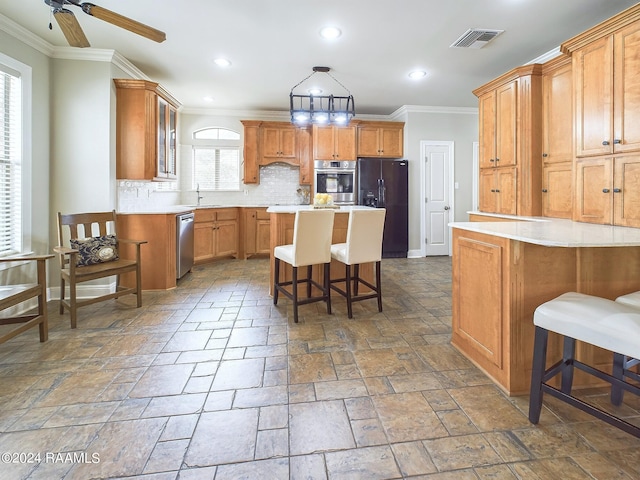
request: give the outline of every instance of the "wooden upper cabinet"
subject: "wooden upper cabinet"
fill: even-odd
[[[612,124],[613,110],[613,37],[609,36],[600,39],[573,53],[573,68],[575,87],[575,102],[576,156],[584,156],[605,155],[613,152]]]
[[[481,96],[479,100],[480,116],[480,168],[507,166],[512,166],[516,164],[517,118],[517,92],[518,80],[514,80],[489,91]]]
[[[525,215],[541,215],[541,186],[542,168],[541,156],[542,108],[542,65],[536,64],[517,68],[472,92],[479,98],[479,157],[480,174],[479,209],[486,212]]]
[[[307,127],[305,128],[297,128],[297,144],[298,152],[300,185],[312,185],[313,181],[313,169],[312,146],[312,129]]]
[[[640,150],[640,84],[638,80],[640,73],[640,22],[636,22],[614,34],[614,118],[613,125],[614,153],[620,153]]]
[[[321,126],[313,125],[313,144],[314,160],[356,160],[356,126]]]
[[[576,194],[574,216],[574,220],[584,222],[604,224],[613,224],[613,160],[609,158],[601,159],[581,159],[576,162]]]
[[[297,158],[296,141],[296,127],[288,123],[282,123],[278,125],[272,124],[261,126],[261,157],[260,164],[266,165],[267,164],[282,161],[287,163],[298,164]]]
[[[636,80],[640,72],[640,9],[637,5],[561,45],[562,51],[572,54],[573,61],[575,109],[576,157],[616,154],[640,150],[640,83]]]
[[[542,215],[546,217],[562,218],[571,219],[573,214],[573,190],[572,186],[573,178],[573,162],[559,162],[546,164],[543,166],[542,187]]]
[[[243,159],[244,175],[243,182],[246,184],[255,184],[259,183],[259,129],[260,121],[252,121],[244,120],[240,122],[243,124],[244,135]]]
[[[543,162],[547,163],[572,162],[574,153],[573,148],[573,78],[571,61],[570,57],[561,56],[545,65],[543,72],[543,144],[542,148]]]
[[[177,134],[177,111],[179,104],[172,96],[156,83],[142,80],[114,79],[116,90],[116,178],[121,179],[164,181],[163,180],[176,180]]]
[[[357,147],[356,151],[358,157],[403,158],[403,144],[404,140],[403,136],[404,122],[369,122],[363,121],[356,123],[357,127]]]

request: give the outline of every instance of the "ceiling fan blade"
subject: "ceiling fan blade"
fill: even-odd
[[[99,6],[89,3],[82,3],[81,5],[84,12],[92,16],[147,38],[156,42],[160,43],[166,40],[166,34],[161,31]]]
[[[70,11],[65,9],[59,9],[54,12],[54,16],[59,26],[67,41],[71,46],[80,48],[89,47],[90,44],[74,14]]]

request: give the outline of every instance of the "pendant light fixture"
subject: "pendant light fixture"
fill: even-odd
[[[321,125],[347,125],[355,115],[354,99],[349,90],[332,75],[329,67],[315,66],[312,73],[292,88],[290,94],[290,106],[291,122],[298,126],[303,126],[312,124]],[[294,90],[304,83],[316,73],[323,73],[329,76],[333,81],[339,85],[346,91],[346,95],[339,96],[335,95],[322,95],[321,92],[310,92],[306,95],[295,93]]]

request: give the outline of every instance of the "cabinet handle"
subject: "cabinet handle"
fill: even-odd
[[[603,147],[604,146],[606,146],[610,145],[610,142],[606,140],[602,142]]]
[[[547,156],[548,158],[548,154],[547,153],[543,153],[542,156],[546,158]]]
[[[547,193],[549,191],[546,189],[547,188],[543,189],[542,190],[543,193]]]
[[[494,189],[489,190],[493,193],[494,193],[497,191]]]
[[[614,188],[613,191],[615,193],[620,193],[623,191],[619,188]]]
[[[501,191],[498,189],[496,189],[495,192],[498,193]]]
[[[496,157],[495,162],[499,162],[499,158],[497,158]]]
[[[496,161],[493,159],[488,160],[491,162],[492,162]]]
[[[619,139],[614,139],[613,143],[616,144],[620,144],[623,142]]]
[[[605,188],[601,191],[604,193],[610,193],[610,189],[606,188]]]

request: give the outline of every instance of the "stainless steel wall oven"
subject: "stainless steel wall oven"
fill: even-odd
[[[356,194],[356,161],[328,161],[316,160],[314,163],[315,179],[314,186],[314,195],[317,193],[329,193],[333,198],[334,204],[343,205],[355,205],[357,201]]]

